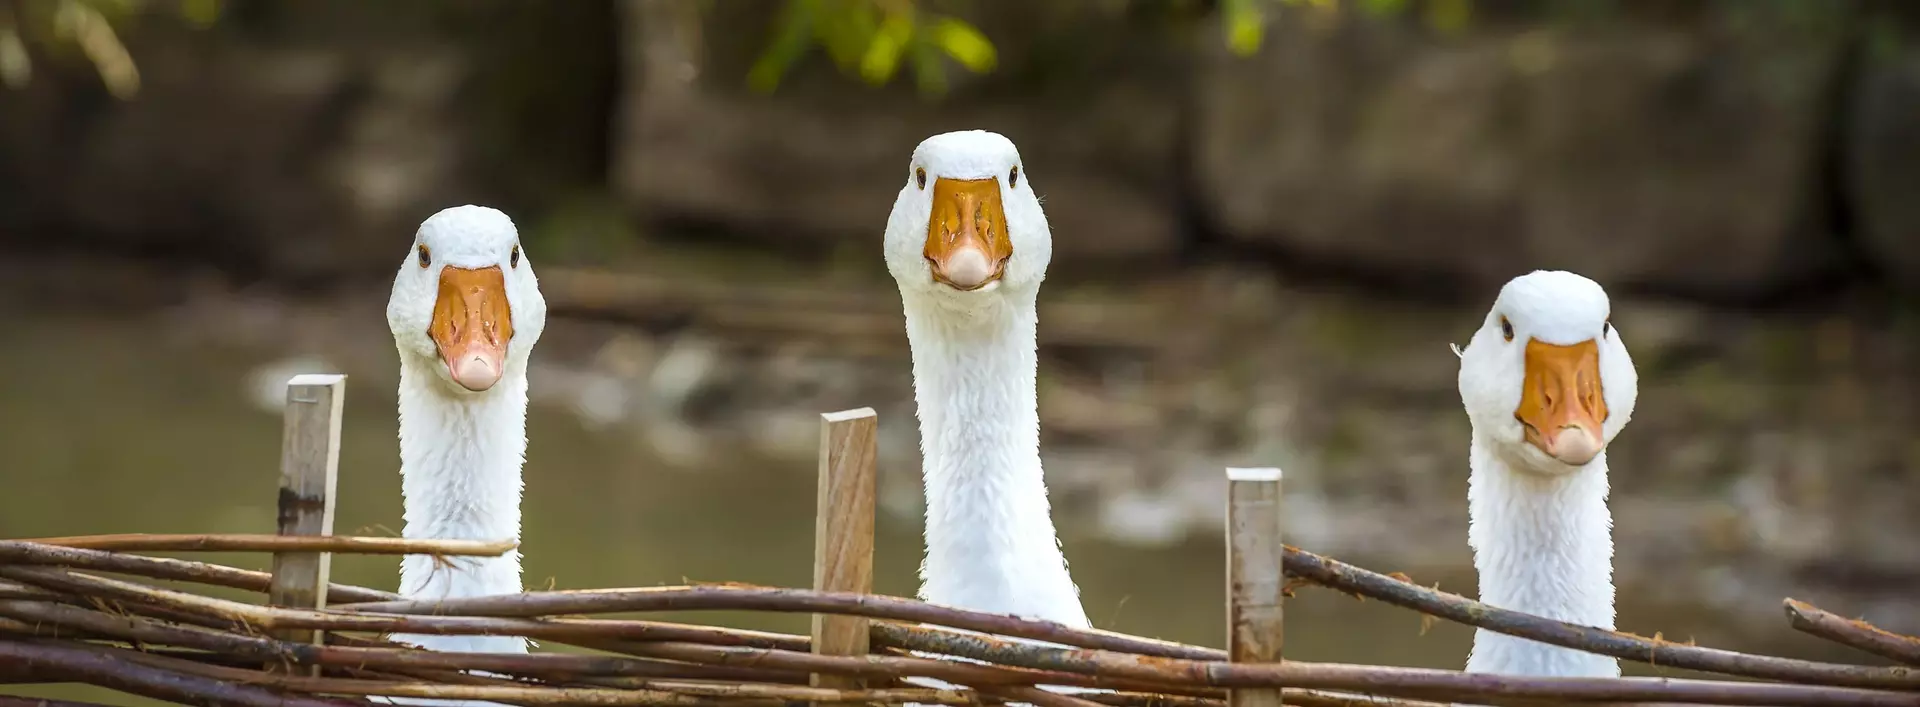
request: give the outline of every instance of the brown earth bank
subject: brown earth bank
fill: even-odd
[[[1156,544],[1219,533],[1224,466],[1277,465],[1288,470],[1288,537],[1315,551],[1386,558],[1407,568],[1467,566],[1465,491],[1468,427],[1454,388],[1457,363],[1447,344],[1467,340],[1488,303],[1397,300],[1303,286],[1256,268],[1216,265],[1162,273],[1117,287],[1071,278],[1051,279],[1042,295],[1040,391],[1044,455],[1057,514],[1110,540]],[[1641,393],[1634,420],[1610,451],[1619,585],[1644,600],[1712,606],[1770,622],[1788,594],[1906,631],[1920,630],[1920,607],[1909,590],[1920,577],[1919,478],[1920,317],[1864,293],[1805,311],[1744,312],[1638,297],[1616,298],[1613,319],[1639,365]],[[817,413],[869,405],[880,413],[889,512],[910,518],[918,513],[911,377],[897,296],[877,264],[835,270],[737,262],[683,249],[655,249],[618,270],[539,265],[553,317],[535,358],[534,395],[545,414],[573,414],[586,426],[629,436],[651,456],[688,469],[727,463],[744,449],[804,474],[817,442]],[[0,300],[17,317],[126,317],[164,331],[154,356],[190,356],[208,346],[239,347],[257,354],[270,399],[283,376],[317,367],[348,372],[367,385],[391,386],[395,363],[382,315],[385,288],[358,285],[302,294],[144,262],[8,258]]]
[[[283,281],[381,272],[392,242],[437,208],[466,201],[498,205],[514,213],[548,259],[594,260],[636,238],[681,232],[770,252],[819,257],[870,243],[914,143],[937,131],[984,126],[1013,136],[1048,203],[1063,267],[1143,267],[1201,253],[1259,255],[1304,271],[1393,283],[1418,294],[1481,292],[1533,267],[1575,268],[1620,290],[1722,300],[1780,299],[1855,281],[1920,287],[1914,171],[1920,163],[1920,43],[1920,9],[1893,0],[1478,2],[1465,30],[1436,32],[1416,12],[1374,17],[1351,3],[1282,5],[1255,56],[1228,55],[1210,3],[982,0],[964,11],[999,47],[999,68],[984,76],[953,69],[947,95],[924,100],[905,78],[877,90],[841,74],[816,50],[770,95],[747,90],[743,77],[769,40],[777,4],[754,1],[609,0],[605,2],[294,0],[237,3],[209,30],[155,11],[124,30],[144,83],[133,101],[110,99],[86,62],[37,45],[36,75],[24,90],[0,91],[0,240],[21,248],[174,255]]]

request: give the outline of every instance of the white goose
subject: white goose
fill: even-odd
[[[1089,626],[1052,524],[1039,453],[1036,381],[1036,298],[1052,253],[1049,227],[1013,142],[993,132],[965,131],[931,136],[917,147],[887,225],[884,256],[901,292],[912,355],[927,507],[921,598],[931,603],[1054,621],[1081,629]]]
[[[496,540],[520,537],[528,359],[545,325],[546,306],[531,266],[520,249],[516,227],[503,212],[477,205],[443,209],[422,223],[395,280],[387,315],[401,363],[399,394],[401,472],[403,477],[405,538]],[[431,599],[517,593],[522,590],[518,550],[497,558],[455,558],[439,564],[431,556],[409,555],[402,560],[400,593],[409,598]],[[437,651],[525,653],[528,645],[522,637],[401,635],[394,638]]]
[[[1605,448],[1630,420],[1637,395],[1637,375],[1624,344],[1610,322],[1610,303],[1602,287],[1583,276],[1561,271],[1537,271],[1508,282],[1461,357],[1458,387],[1473,428],[1470,456],[1470,537],[1484,603],[1582,625],[1613,629],[1615,618],[1611,528]],[[1617,660],[1482,630],[1477,631],[1467,667],[1468,672],[1542,676],[1612,677],[1620,674]]]

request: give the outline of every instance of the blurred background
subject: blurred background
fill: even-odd
[[[1475,585],[1466,540],[1467,427],[1448,343],[1467,341],[1503,281],[1535,268],[1571,268],[1605,284],[1642,377],[1639,410],[1611,452],[1621,629],[1732,648],[1857,661],[1788,630],[1777,602],[1790,595],[1899,630],[1920,630],[1920,379],[1920,5],[1846,0],[10,0],[0,18],[0,444],[6,451],[0,537],[127,532],[267,532],[273,525],[283,381],[295,372],[344,371],[350,377],[338,531],[389,534],[401,527],[392,345],[381,310],[417,223],[447,205],[486,203],[515,217],[553,313],[534,360],[524,544],[528,587],[578,588],[721,580],[807,585],[818,412],[871,405],[882,416],[881,592],[912,595],[920,548],[917,433],[899,299],[880,257],[879,234],[915,143],[947,129],[990,128],[1015,140],[1052,223],[1057,254],[1040,299],[1043,455],[1066,551],[1097,626],[1211,645],[1222,644],[1222,466],[1284,466],[1290,542],[1469,595]],[[1470,632],[1310,588],[1289,609],[1289,658],[1459,668]],[[393,559],[339,558],[335,579],[389,589],[398,582]],[[804,620],[705,616],[730,623],[804,632]]]

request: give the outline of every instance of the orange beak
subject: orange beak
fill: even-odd
[[[448,266],[443,268],[428,334],[435,343],[454,382],[471,391],[486,391],[502,377],[507,346],[513,335],[510,307],[506,295],[503,272],[499,266],[471,269]]]
[[[960,180],[940,178],[935,183],[924,254],[931,266],[934,280],[963,291],[976,290],[1002,277],[1006,263],[1013,251],[1007,230],[999,183],[996,179]]]
[[[1525,440],[1561,462],[1576,466],[1587,464],[1603,450],[1603,424],[1608,416],[1599,373],[1597,343],[1591,340],[1568,346],[1557,346],[1530,339],[1525,350],[1525,368],[1522,399],[1514,416],[1523,424]]]

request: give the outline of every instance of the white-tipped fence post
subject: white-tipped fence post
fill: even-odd
[[[344,396],[345,376],[336,374],[307,374],[290,378],[284,418],[277,528],[279,535],[317,536],[332,535],[333,529]],[[272,555],[272,577],[268,599],[271,606],[304,609],[325,609],[330,570],[330,553],[313,552],[280,552]],[[318,644],[319,632],[311,629],[290,629],[274,632],[279,639]],[[274,660],[266,665],[269,671],[285,670],[284,664]],[[317,676],[317,665],[308,671]]]
[[[1284,548],[1281,529],[1282,471],[1277,468],[1228,468],[1227,551],[1228,621],[1229,656],[1232,662],[1259,663],[1281,663],[1284,634],[1283,610],[1284,570]],[[1238,688],[1229,690],[1229,707],[1279,707],[1284,704],[1280,688]]]
[[[821,415],[821,443],[819,454],[814,583],[815,590],[869,593],[872,587],[876,495],[877,415],[870,407]],[[811,633],[813,652],[820,655],[863,656],[869,653],[869,620],[861,617],[814,614]],[[810,682],[817,687],[857,689],[864,687],[864,679],[815,673]]]

